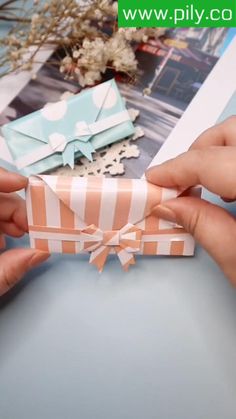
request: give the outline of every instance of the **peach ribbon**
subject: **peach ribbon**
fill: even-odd
[[[131,224],[128,224],[121,229],[116,231],[106,231],[104,232],[94,225],[89,226],[81,231],[82,237],[84,236],[84,250],[91,252],[90,263],[96,266],[100,272],[102,272],[109,254],[114,250],[118,257],[124,270],[128,270],[130,265],[135,265],[134,253],[141,251],[141,246],[142,230]],[[88,240],[86,243],[86,237]]]

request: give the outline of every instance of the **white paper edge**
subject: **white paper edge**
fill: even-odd
[[[160,164],[169,159],[173,158],[182,153],[188,150],[191,145],[200,134],[211,126],[215,124],[219,117],[222,113],[233,94],[236,89],[236,37],[235,37],[204,83],[203,85],[171,133],[168,138],[151,163],[149,167]]]
[[[34,64],[31,71],[22,71],[17,73],[13,73],[6,76],[0,79],[0,113],[3,112],[12,101],[29,82],[31,80],[32,74],[36,74],[48,59],[53,52],[53,48],[45,47],[38,52],[35,58],[38,64]],[[0,136],[0,159],[1,159],[8,163],[13,164],[13,160],[6,145],[4,138]]]

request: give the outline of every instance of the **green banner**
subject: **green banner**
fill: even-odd
[[[119,27],[205,27],[236,27],[236,0],[150,0],[118,0],[118,19]]]

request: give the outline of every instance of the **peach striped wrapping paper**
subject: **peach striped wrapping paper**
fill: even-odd
[[[90,262],[95,264],[101,272],[109,253],[116,253],[125,269],[135,262],[134,256],[138,254],[149,255],[174,255],[189,256],[194,254],[194,239],[181,228],[175,228],[170,224],[158,219],[155,215],[154,208],[160,203],[168,199],[177,197],[177,191],[161,188],[151,184],[144,180],[138,180],[97,177],[82,178],[78,177],[44,176],[31,176],[26,193],[27,209],[31,247],[54,253],[71,253],[90,252]]]

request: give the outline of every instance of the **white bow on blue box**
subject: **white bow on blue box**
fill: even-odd
[[[111,80],[65,100],[52,104],[47,105],[41,110],[9,123],[2,127],[4,137],[17,169],[27,175],[42,173],[67,164],[73,168],[75,159],[85,155],[90,160],[92,160],[92,153],[98,149],[133,134],[134,128],[128,112],[114,80]]]

